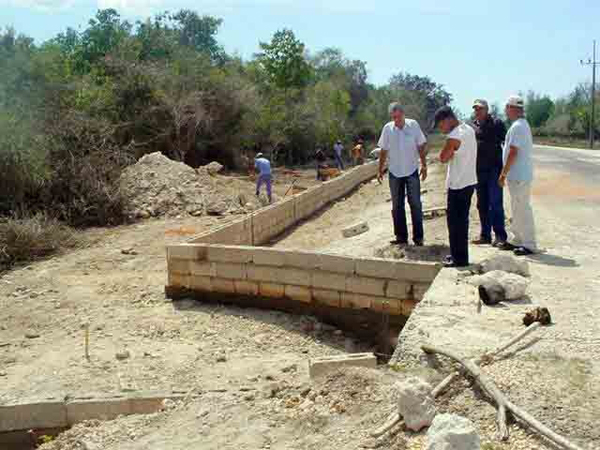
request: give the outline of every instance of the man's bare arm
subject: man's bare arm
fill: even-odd
[[[426,142],[424,143],[418,147],[420,159],[421,161],[421,179],[424,181],[427,177],[427,162],[426,158],[427,154],[427,144]]]
[[[460,140],[448,138],[450,139],[447,139],[443,148],[440,154],[440,158],[441,162],[446,163],[451,160],[455,153],[459,148],[461,144]]]
[[[518,147],[511,145],[510,147],[508,156],[505,164],[502,170],[498,181],[501,187],[505,186],[507,176],[518,155],[518,151],[519,151]]]
[[[379,155],[379,163],[378,178],[380,182],[383,177],[385,169],[385,165],[387,158],[388,151],[382,148]]]

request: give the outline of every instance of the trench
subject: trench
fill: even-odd
[[[296,224],[262,247],[277,249],[295,249],[306,251],[322,252],[348,257],[375,257],[413,261],[439,261],[448,249],[439,243],[420,248],[410,247],[399,249],[388,245],[391,227],[389,192],[387,186],[368,180],[343,198],[325,206],[308,218]],[[398,337],[411,314],[391,314],[381,311],[335,307],[319,304],[301,305],[284,297],[276,299],[267,297],[251,296],[234,298],[228,294],[199,295],[195,292],[180,291],[168,295],[174,299],[196,297],[203,301],[224,304],[234,304],[239,307],[255,307],[285,311],[292,314],[311,315],[323,322],[344,331],[344,335],[374,348],[379,361],[383,363],[388,361],[394,353]],[[54,438],[70,427],[43,427],[0,433],[0,448],[4,450],[33,450],[46,440]],[[368,232],[349,238],[342,237],[342,229],[364,219],[369,225]],[[439,222],[444,219],[435,219],[429,224]],[[107,420],[111,417],[96,417]]]

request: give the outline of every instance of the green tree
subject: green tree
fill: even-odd
[[[533,128],[539,128],[546,124],[553,112],[554,108],[554,102],[546,95],[537,94],[533,91],[529,91],[526,98],[526,112],[527,118]]]
[[[276,32],[269,43],[261,42],[259,44],[261,52],[256,55],[259,62],[271,81],[275,86],[286,90],[292,88],[300,88],[307,85],[311,76],[311,69],[304,55],[305,47],[303,43],[297,39],[291,30],[285,29]]]
[[[417,93],[420,98],[425,102],[425,120],[431,120],[436,110],[440,107],[448,105],[452,102],[452,95],[446,91],[443,85],[435,82],[426,76],[413,75],[406,72],[401,72],[390,79],[389,86],[394,89],[401,91]],[[411,101],[416,102],[417,97],[413,97]]]

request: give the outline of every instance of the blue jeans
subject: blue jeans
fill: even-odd
[[[338,155],[335,151],[334,154],[336,162],[338,169],[343,170],[344,170],[344,164],[341,155]]]
[[[468,242],[469,220],[469,211],[474,190],[475,190],[475,184],[458,190],[448,189],[447,202],[447,223],[449,235],[450,250],[453,262],[460,266],[465,266],[469,264]]]
[[[259,195],[262,184],[266,184],[266,187],[267,195],[270,203],[272,200],[272,196],[271,175],[269,174],[265,174],[263,175],[259,175],[257,179],[256,189],[256,193],[257,197]]]
[[[505,216],[503,206],[503,190],[498,184],[498,180],[500,172],[499,167],[488,171],[479,171],[477,174],[478,178],[477,191],[477,206],[479,213],[481,228],[481,239],[491,241],[493,229],[496,239],[503,242],[507,240],[507,233],[505,227]]]
[[[413,237],[414,243],[422,243],[424,238],[422,204],[420,194],[420,182],[418,170],[406,177],[395,177],[390,171],[389,176],[389,182],[392,201],[392,213],[394,232],[397,240],[401,242],[408,242],[408,233],[405,208],[405,200],[407,197],[411,213]]]

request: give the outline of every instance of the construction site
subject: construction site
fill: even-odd
[[[195,170],[149,155],[133,166],[127,185],[135,199],[137,224],[88,231],[89,246],[7,272],[0,281],[0,448],[9,450],[278,449],[558,449],[595,449],[600,441],[599,324],[587,274],[598,264],[593,233],[580,228],[577,248],[559,247],[560,224],[551,211],[540,206],[541,238],[550,250],[525,260],[501,255],[491,246],[472,249],[476,264],[466,269],[443,269],[439,262],[448,252],[443,164],[431,160],[429,177],[422,185],[426,235],[426,246],[391,247],[390,187],[376,181],[377,162],[368,162],[316,182],[314,169],[274,170],[274,203],[254,195],[254,183],[242,176],[218,173],[221,168]],[[481,291],[505,276],[501,301],[491,306],[481,302]],[[535,193],[543,200],[545,188],[557,182],[557,172],[543,172]],[[572,257],[555,256],[556,249]]]

